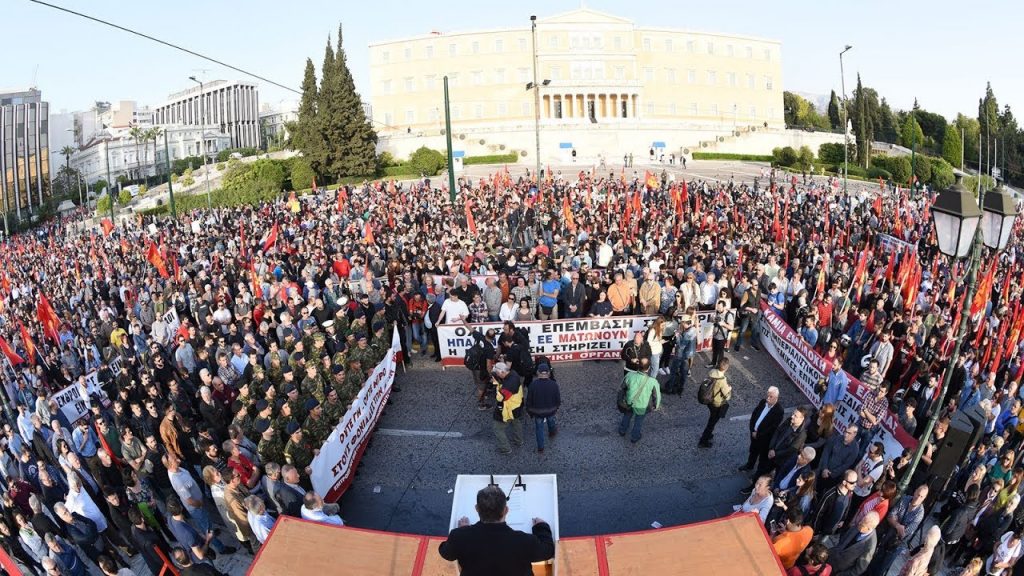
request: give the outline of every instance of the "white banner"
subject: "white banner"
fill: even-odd
[[[180,326],[180,321],[175,308],[172,305],[168,307],[168,311],[162,315],[162,319],[167,325],[167,333],[171,342],[175,341],[175,336]]]
[[[891,253],[901,253],[905,251],[910,252],[916,252],[918,246],[904,241],[894,236],[882,233],[879,233],[877,237],[880,248]]]
[[[340,498],[351,482],[354,472],[368,441],[380,418],[391,392],[401,347],[397,328],[395,328],[389,353],[373,370],[345,415],[326,440],[311,465],[312,470],[311,479],[314,489],[330,503]]]
[[[767,302],[761,301],[762,318],[759,323],[761,344],[782,368],[788,377],[816,408],[821,408],[821,398],[816,390],[819,381],[824,378],[831,368],[779,315],[769,310]],[[841,434],[850,423],[857,423],[864,400],[872,393],[869,388],[851,375],[847,374],[850,381],[845,395],[835,409],[835,428]],[[914,447],[918,442],[900,426],[896,416],[888,410],[875,439],[884,443],[887,460],[900,457],[905,447]]]
[[[77,382],[52,395],[51,399],[55,402],[58,408],[67,420],[69,424],[74,425],[75,422],[89,413],[90,409],[90,400],[83,392]]]
[[[645,332],[657,316],[613,316],[541,321],[517,322],[515,326],[525,328],[529,334],[531,355],[545,355],[553,362],[607,359],[618,360],[624,345],[638,332]],[[437,327],[443,366],[461,366],[466,352],[474,343],[471,332],[478,329],[484,332],[492,328],[500,331],[504,325],[500,323],[462,324],[443,324]],[[698,312],[699,329],[697,351],[709,350],[711,346],[713,312]]]

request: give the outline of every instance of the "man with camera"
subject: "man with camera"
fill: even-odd
[[[734,328],[735,316],[734,312],[728,309],[728,302],[724,299],[719,299],[716,305],[715,312],[713,319],[712,342],[712,357],[711,361],[706,367],[710,369],[716,367],[721,359],[724,358],[725,350],[728,345],[728,341]]]

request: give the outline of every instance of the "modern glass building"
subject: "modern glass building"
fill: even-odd
[[[42,101],[41,91],[31,88],[23,91],[0,93],[0,213],[20,219],[36,211],[46,197],[50,195],[49,128],[49,103]]]

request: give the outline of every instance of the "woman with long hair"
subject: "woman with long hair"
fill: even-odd
[[[816,425],[809,427],[805,446],[810,446],[814,448],[816,452],[816,460],[823,454],[825,445],[835,433],[835,426],[834,422],[835,414],[835,406],[832,404],[825,404],[818,412]]]
[[[648,370],[648,375],[653,378],[657,378],[660,368],[660,362],[664,346],[664,326],[665,320],[663,316],[658,316],[649,328],[645,337],[651,349],[652,356]]]

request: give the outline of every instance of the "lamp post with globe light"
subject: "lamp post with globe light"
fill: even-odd
[[[975,296],[978,269],[981,261],[982,243],[996,253],[1007,246],[1017,214],[1015,202],[1002,187],[987,192],[983,190],[979,179],[978,199],[962,185],[962,177],[958,175],[955,184],[950,189],[940,192],[931,210],[939,252],[953,259],[967,258],[967,290],[963,300],[964,306],[969,306]],[[909,466],[898,484],[898,495],[905,493],[920,461],[924,450],[944,406],[953,370],[959,357],[964,337],[967,332],[969,314],[961,313],[953,350],[944,375],[937,404],[938,408],[929,418]]]

